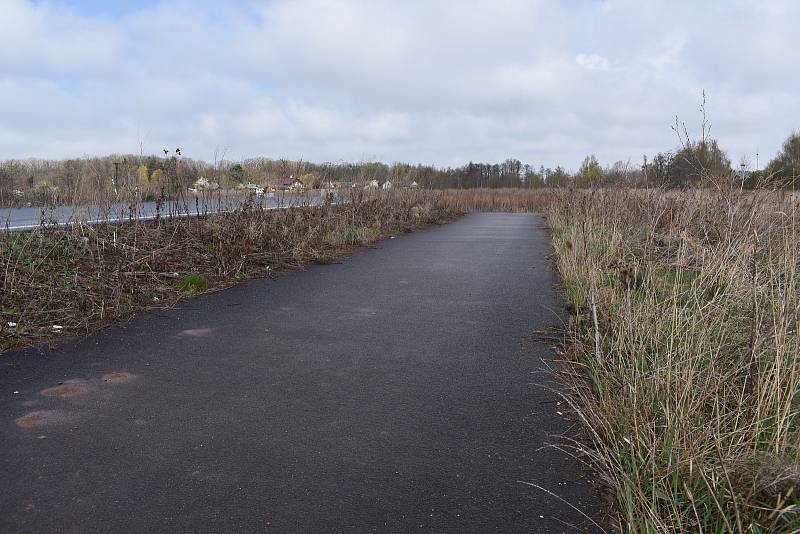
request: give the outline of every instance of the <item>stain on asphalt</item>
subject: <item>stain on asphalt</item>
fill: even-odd
[[[54,410],[38,410],[26,414],[23,416],[16,419],[15,422],[18,427],[26,429],[31,429],[54,424],[69,422],[71,417],[63,412]]]
[[[130,382],[136,378],[135,374],[124,372],[113,372],[102,375],[101,379],[103,383],[112,384],[120,384]]]
[[[210,335],[215,331],[211,328],[197,328],[195,329],[187,329],[180,332],[179,335],[183,336],[194,337],[205,337]]]
[[[48,397],[67,398],[85,394],[91,390],[90,385],[85,380],[78,379],[74,380],[66,381],[62,384],[45,389],[40,392],[40,394]]]

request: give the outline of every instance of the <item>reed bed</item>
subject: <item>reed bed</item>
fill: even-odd
[[[259,202],[245,202],[236,210],[220,214],[93,225],[75,224],[65,227],[46,226],[28,232],[0,232],[0,352],[58,338],[83,335],[124,319],[143,309],[174,306],[181,299],[199,292],[218,289],[255,277],[271,276],[309,264],[335,261],[344,254],[386,236],[445,221],[457,213],[445,204],[441,194],[427,191],[368,192],[354,189],[343,204],[273,210],[264,209]]]
[[[618,523],[627,532],[796,532],[800,530],[800,336],[800,236],[798,199],[779,191],[697,190],[674,192],[611,189],[588,191],[559,191],[547,211],[553,234],[556,259],[575,318],[571,328],[572,343],[564,348],[566,395],[585,424],[586,440],[576,445],[605,477],[615,498]]]
[[[444,191],[445,199],[454,209],[463,212],[544,212],[557,195],[556,189],[524,189],[504,188],[502,189],[450,189]]]

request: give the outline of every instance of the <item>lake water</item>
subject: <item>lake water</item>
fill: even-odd
[[[277,195],[271,197],[267,196],[257,197],[232,196],[216,199],[193,197],[183,201],[170,201],[162,203],[160,210],[154,201],[141,202],[132,206],[127,203],[115,203],[103,205],[85,205],[46,207],[0,208],[0,228],[11,230],[21,230],[35,228],[43,223],[49,225],[61,225],[73,222],[83,222],[89,224],[135,219],[144,220],[160,217],[183,217],[235,210],[247,201],[268,209],[277,209],[294,206],[320,205],[324,200],[319,196]]]

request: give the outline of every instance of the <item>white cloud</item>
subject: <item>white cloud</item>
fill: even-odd
[[[259,155],[331,160],[369,157],[448,164],[515,157],[535,164],[576,166],[588,151],[607,163],[673,147],[677,143],[669,127],[676,114],[696,125],[701,90],[706,89],[715,133],[734,160],[746,153],[773,151],[797,125],[800,77],[793,60],[794,23],[800,19],[800,4],[789,0],[764,3],[719,0],[705,3],[625,0],[552,2],[521,0],[410,0],[406,2],[343,0],[277,0],[270,2],[198,2],[167,0],[125,15],[94,15],[64,3],[0,0],[0,16],[5,30],[0,36],[0,155],[62,157],[118,151],[138,152],[139,139],[151,153],[164,146],[181,145],[189,156],[211,159],[218,147],[228,147],[231,158]]]
[[[576,63],[582,67],[591,70],[602,70],[604,71],[609,70],[609,63],[608,59],[598,54],[578,54],[575,58]]]
[[[117,29],[93,20],[81,17],[68,10],[45,3],[35,6],[23,0],[3,0],[0,4],[0,18],[3,22],[3,30],[0,35],[0,70],[8,74],[34,74],[38,72],[66,75],[73,75],[97,69],[110,69],[113,65],[113,59],[119,48],[119,36]]]

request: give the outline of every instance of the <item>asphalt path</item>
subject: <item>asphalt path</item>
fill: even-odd
[[[598,530],[583,514],[596,518],[601,504],[591,477],[573,457],[551,446],[574,425],[542,370],[553,357],[549,347],[530,336],[564,320],[549,260],[549,242],[540,217],[528,214],[472,214],[457,222],[385,241],[340,263],[253,282],[191,300],[176,309],[144,313],[125,324],[82,339],[0,357],[0,532],[581,532]]]

